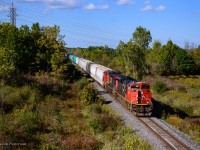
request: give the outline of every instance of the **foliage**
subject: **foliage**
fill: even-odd
[[[182,119],[177,116],[170,116],[167,118],[167,122],[168,122],[174,126],[175,127],[184,132],[188,134],[198,143],[200,143],[200,137],[199,139],[200,132],[200,128],[199,124],[200,122],[199,118],[193,119]]]
[[[167,90],[167,86],[164,82],[160,81],[156,81],[156,82],[153,86],[153,90],[157,92],[158,94],[162,94],[163,93]]]
[[[109,128],[109,129],[114,131],[114,129],[115,131],[117,127],[117,123],[113,117],[109,115],[105,114],[104,115],[100,115],[96,117],[89,122],[89,124],[95,132],[103,132],[107,129]]]
[[[97,94],[97,93],[94,89],[92,84],[89,84],[85,86],[82,91],[80,97],[80,99],[83,105],[86,106],[91,104],[97,102],[97,97],[98,99]]]
[[[0,35],[1,33],[0,42],[0,69],[1,67],[0,77],[3,78],[2,76],[7,77],[11,76],[13,72],[20,73],[34,73],[40,70],[46,71],[50,71],[52,70],[61,74],[66,67],[63,67],[65,58],[65,50],[63,38],[60,34],[60,28],[56,26],[50,27],[40,27],[38,22],[30,28],[26,25],[21,26],[19,29],[14,26],[9,24],[4,23],[0,25]]]
[[[43,125],[42,119],[39,112],[37,111],[32,111],[28,108],[26,107],[24,108],[19,110],[18,108],[15,112],[15,116],[17,124],[16,125],[20,127],[21,129],[22,127],[22,131],[28,139],[30,139],[34,138],[35,133],[45,127]]]
[[[77,89],[82,90],[88,83],[88,82],[86,78],[87,77],[82,77],[81,79],[77,81],[78,86],[79,88]]]
[[[7,78],[11,77],[15,70],[14,60],[13,56],[13,52],[10,50],[8,49],[7,51],[5,48],[1,48],[0,46],[0,77],[3,78]]]
[[[200,97],[200,89],[199,85],[200,83],[199,76],[170,76],[171,79],[167,79],[166,76],[164,80],[162,76],[162,78],[157,76],[155,80],[161,80],[170,88],[161,95],[157,93],[157,92],[153,90],[152,93],[154,97],[156,103],[161,103],[160,107],[156,110],[158,110],[162,107],[165,106],[165,110],[163,114],[165,118],[168,122],[176,127],[180,130],[189,135],[194,140],[198,142],[199,144],[199,126],[198,122],[200,114],[200,109],[199,111],[200,103],[199,99]],[[155,79],[150,78],[149,81],[154,81]],[[195,120],[196,123],[190,120]],[[156,113],[159,114],[159,111]]]
[[[148,149],[150,150],[152,149],[150,145],[145,141],[141,140],[138,135],[137,136],[131,128],[128,128],[123,131],[124,133],[124,138],[125,144],[124,142],[125,149],[130,150],[144,149]]]
[[[133,34],[133,41],[137,44],[142,48],[144,49],[148,48],[149,43],[153,40],[152,39],[150,31],[143,27],[139,26],[139,28],[138,26]]]
[[[189,114],[187,115],[191,117],[193,114],[193,106],[188,104],[189,105],[181,104],[179,105],[179,109],[183,111],[187,114]]]
[[[194,50],[190,52],[191,56],[194,60],[198,67],[199,70],[200,68],[200,44],[197,49],[194,49]]]
[[[125,65],[126,75],[135,77],[136,78],[141,79],[142,75],[145,74],[145,68],[146,63],[144,50],[140,48],[141,47],[135,44],[130,41],[127,44],[121,43],[121,48],[123,45],[123,51],[120,53],[122,53],[123,61]]]
[[[176,56],[177,66],[178,64],[177,71],[178,69],[177,73],[187,75],[191,74],[195,74],[197,71],[197,65],[195,63],[194,59],[190,56],[189,55],[186,50],[181,50],[183,49],[179,50],[176,52]]]

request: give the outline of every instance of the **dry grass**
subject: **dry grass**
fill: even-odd
[[[177,116],[172,116],[171,116],[167,118],[167,122],[168,122],[182,131],[186,133],[192,137],[195,141],[199,143],[200,141],[199,137],[200,133],[200,128],[199,124],[195,124],[191,122],[199,122],[200,114],[200,76],[172,76],[168,77],[146,77],[144,80],[151,83],[152,86],[157,81],[162,81],[166,83],[169,90],[168,90],[161,94],[157,94],[156,92],[152,90],[153,96],[156,100],[167,105],[173,109],[174,110]],[[187,118],[183,119],[182,119],[178,117],[180,110],[184,113]]]

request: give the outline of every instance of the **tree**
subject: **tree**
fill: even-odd
[[[191,51],[191,55],[193,59],[194,59],[196,64],[197,64],[197,65],[200,70],[200,44],[197,49]]]
[[[18,33],[17,46],[15,50],[17,56],[16,57],[16,66],[18,70],[18,71],[26,73],[29,72],[33,72],[35,65],[35,61],[37,53],[37,46],[36,42],[33,37],[30,28],[26,25],[19,27]]]
[[[195,63],[194,59],[188,54],[186,50],[180,49],[176,52],[176,59],[178,67],[178,72],[176,73],[181,74],[187,75],[194,74],[195,74],[197,70],[197,65]]]
[[[51,71],[51,63],[52,55],[55,53],[61,52],[65,52],[64,42],[62,38],[64,37],[60,35],[60,29],[58,26],[54,26],[52,27],[43,27],[41,30],[41,36],[37,41],[37,45],[38,43],[39,50],[37,54],[36,64],[40,67],[37,69],[47,71]]]
[[[186,50],[182,49],[175,44],[174,45],[170,39],[168,42],[168,43],[161,48],[160,57],[160,63],[163,67],[162,74],[164,75],[179,74],[183,74],[187,75],[196,73],[197,67],[194,60],[188,53]]]
[[[150,31],[145,28],[144,28],[140,26],[139,27],[138,26],[133,34],[133,41],[137,44],[144,49],[147,49],[149,44],[152,40],[151,34]]]
[[[175,58],[175,52],[179,49],[180,49],[177,45],[173,44],[174,43],[170,40],[169,40],[166,45],[165,45],[161,48],[160,57],[160,62],[162,65],[162,74],[164,75],[175,74],[177,71],[177,66]]]
[[[16,27],[8,23],[2,23],[4,24],[0,24],[0,47],[6,48],[10,50],[14,50],[16,48],[18,35],[18,31]]]
[[[152,45],[152,49],[155,50],[159,51],[160,50],[162,45],[160,41],[156,40],[155,40]]]
[[[138,45],[134,43],[131,42],[133,41],[129,41],[128,43],[124,45],[124,48],[122,54],[123,57],[126,70],[126,74],[127,76],[131,76],[140,80],[145,73],[146,69],[146,63],[144,50]]]
[[[8,49],[2,48],[0,46],[0,77],[3,78],[7,78],[11,77],[15,70],[14,60],[13,57],[13,53],[14,55],[13,51],[12,51]]]

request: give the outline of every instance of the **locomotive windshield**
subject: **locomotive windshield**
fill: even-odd
[[[139,89],[139,86],[135,85],[130,87],[133,89]]]
[[[135,85],[133,86],[131,86],[131,90],[132,92],[136,92],[136,89],[139,89],[139,86]]]

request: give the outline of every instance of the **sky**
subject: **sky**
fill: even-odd
[[[31,27],[33,23],[39,22],[40,26],[51,26],[55,25],[59,26],[61,30],[60,34],[65,36],[64,38],[67,47],[77,47],[100,46],[108,45],[109,47],[116,48],[120,41],[127,42],[131,39],[133,33],[139,25],[150,31],[152,37],[152,41],[159,40],[164,46],[168,40],[171,40],[180,47],[184,48],[186,42],[189,42],[191,45],[196,46],[200,45],[200,0],[0,0],[0,22],[10,22],[9,13],[12,1],[16,9],[17,16],[16,17],[16,26],[27,25]]]

